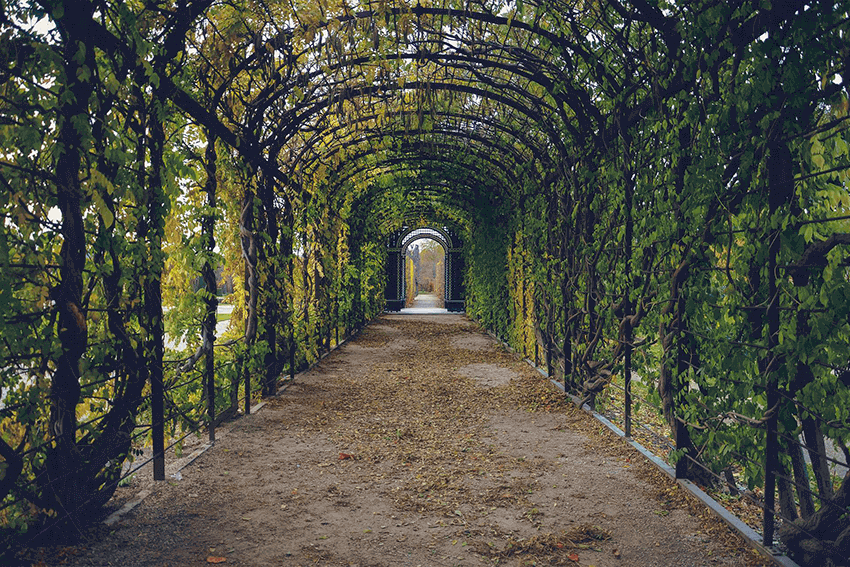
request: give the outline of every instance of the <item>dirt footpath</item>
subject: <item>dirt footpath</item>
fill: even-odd
[[[462,316],[384,316],[295,382],[258,412],[237,421],[234,429],[182,473],[182,479],[158,483],[156,491],[117,524],[96,529],[86,544],[61,552],[62,561],[75,565],[257,565],[400,566],[557,565],[609,567],[759,565],[759,558],[664,477],[585,414],[564,403],[543,377],[505,351]]]

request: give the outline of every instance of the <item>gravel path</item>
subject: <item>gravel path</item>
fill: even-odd
[[[181,479],[158,483],[153,493],[115,525],[94,528],[87,541],[76,547],[31,554],[46,564],[95,565],[255,565],[402,566],[557,565],[609,567],[760,565],[762,561],[702,508],[584,413],[563,402],[547,382],[460,315],[385,315],[267,403],[258,413],[239,419],[229,433],[181,473]],[[140,490],[141,485],[120,489],[126,493]]]

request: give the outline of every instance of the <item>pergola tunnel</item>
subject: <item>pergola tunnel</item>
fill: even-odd
[[[448,312],[460,312],[539,367],[582,407],[586,403],[675,466],[676,475],[754,507],[762,545],[778,545],[801,565],[850,565],[850,131],[850,1],[735,1],[373,0],[15,0],[3,3],[0,30],[0,483],[0,526],[6,553],[38,536],[81,526],[109,501],[136,456],[152,451],[155,478],[164,479],[163,452],[192,434],[215,438],[216,427],[250,407],[387,311],[403,310],[412,291],[408,251],[432,240],[445,255],[434,267],[434,289]]]

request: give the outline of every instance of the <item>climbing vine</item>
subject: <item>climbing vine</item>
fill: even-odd
[[[160,456],[165,444],[234,416],[382,312],[393,292],[388,243],[395,234],[429,225],[453,233],[463,244],[445,278],[464,294],[466,313],[556,378],[578,402],[593,405],[616,389],[642,396],[665,425],[677,474],[711,485],[728,482],[763,491],[764,537],[771,544],[779,518],[783,541],[806,563],[846,561],[848,480],[832,478],[833,465],[850,459],[850,328],[848,148],[848,8],[846,2],[598,2],[569,6],[555,2],[375,1],[347,2],[270,0],[139,2],[24,0],[2,5],[0,92],[0,263],[0,516],[9,530],[66,528],[80,523],[111,497],[126,462],[148,445]],[[219,331],[220,303],[233,307],[229,322]]]

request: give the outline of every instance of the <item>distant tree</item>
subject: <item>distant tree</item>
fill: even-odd
[[[442,247],[434,240],[428,239],[422,246],[419,255],[419,266],[417,272],[418,291],[422,292],[433,293],[437,291],[438,287],[437,283],[438,265],[444,261],[445,252]]]

